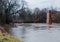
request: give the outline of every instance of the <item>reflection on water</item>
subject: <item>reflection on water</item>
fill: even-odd
[[[35,24],[35,23],[29,23],[29,24],[27,23],[24,24],[24,23],[21,23],[21,24],[15,24],[16,25],[16,27],[10,29],[12,35],[22,40],[23,42],[36,42],[37,39],[43,38],[41,40],[43,39],[44,41],[45,35],[49,35],[49,36],[47,36],[48,38],[45,38],[49,40],[51,36],[52,37],[52,35],[55,33],[60,35],[59,32],[60,32],[60,26],[54,24],[54,25],[51,25],[50,30],[47,29],[47,25],[46,24],[39,24],[39,23],[37,23]],[[39,37],[36,37],[36,36],[39,36]],[[37,41],[40,42],[40,40]],[[58,35],[56,35],[57,37]],[[41,37],[42,35],[43,37]],[[42,42],[44,42],[43,40]],[[43,33],[45,33],[43,34]],[[50,33],[50,35],[49,34]],[[44,35],[44,34],[46,34]],[[36,38],[36,40],[35,39]],[[44,36],[43,35],[44,35]],[[48,38],[49,38],[49,39]]]

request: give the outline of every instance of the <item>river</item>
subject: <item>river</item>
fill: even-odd
[[[12,35],[17,38],[23,41],[24,42],[60,42],[60,28],[59,24],[54,24],[50,26],[52,27],[48,28],[47,29],[47,25],[43,23],[44,24],[38,23],[19,23],[21,24],[15,23],[16,26],[10,29]]]

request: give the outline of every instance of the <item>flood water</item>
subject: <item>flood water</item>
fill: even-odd
[[[46,24],[36,23],[21,23],[19,24],[15,23],[16,26],[10,29],[12,35],[17,38],[23,41],[24,42],[60,42],[60,28],[59,24],[54,24],[49,27],[51,28],[47,28],[47,25]]]

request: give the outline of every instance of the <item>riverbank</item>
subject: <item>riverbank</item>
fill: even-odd
[[[22,42],[16,38],[15,38],[11,36],[6,36],[0,35],[0,42]]]
[[[3,24],[5,25],[0,25],[0,42],[21,42],[21,40],[19,40],[13,36],[11,35],[9,30],[11,27],[11,25]]]

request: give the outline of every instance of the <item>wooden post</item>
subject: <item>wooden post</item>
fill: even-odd
[[[47,18],[46,22],[48,27],[50,27],[50,26],[52,23],[52,15],[51,17],[52,13],[50,10],[47,12]]]

